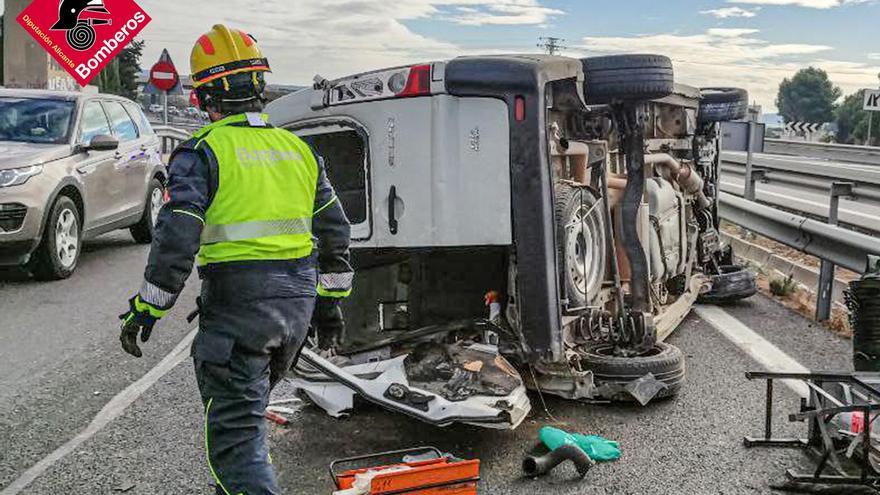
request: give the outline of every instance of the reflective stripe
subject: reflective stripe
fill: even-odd
[[[295,218],[292,219],[257,221],[229,224],[214,224],[206,225],[201,234],[201,244],[208,244],[260,238],[282,235],[311,234],[312,218]]]
[[[324,297],[340,299],[348,297],[352,293],[351,289],[346,290],[342,291],[335,291],[327,290],[323,288],[319,285],[317,288],[317,295]]]
[[[318,279],[319,287],[328,291],[342,291],[349,290],[352,285],[354,273],[352,272],[344,272],[340,273],[321,273]]]
[[[216,472],[211,462],[209,438],[209,415],[213,399],[213,397],[208,400],[205,411],[204,432],[206,456],[209,469],[211,473],[221,490],[227,495],[232,495],[227,489]]]
[[[172,213],[178,213],[190,216],[197,219],[198,220],[203,224],[205,223],[203,218],[195,213],[184,210],[178,209],[174,209],[173,208]]]
[[[145,279],[139,292],[139,299],[143,302],[158,308],[168,308],[172,306],[176,300],[178,294],[168,292],[146,280]]]
[[[331,199],[325,204],[316,210],[313,215],[316,215],[337,201],[337,196],[334,195],[332,199]]]

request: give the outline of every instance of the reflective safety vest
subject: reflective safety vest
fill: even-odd
[[[289,131],[268,126],[266,115],[252,114],[238,114],[208,125],[194,135],[198,140],[196,149],[207,145],[215,156],[218,164],[218,188],[206,213],[198,259],[201,265],[231,261],[296,259],[309,256],[314,248],[311,229],[319,167],[308,145]]]

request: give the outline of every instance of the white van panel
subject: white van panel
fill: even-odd
[[[512,244],[509,149],[508,109],[504,101],[488,98],[462,98],[446,95],[378,101],[340,106],[313,112],[304,105],[306,98],[291,98],[286,101],[300,108],[286,108],[282,99],[268,108],[274,124],[287,126],[305,120],[346,117],[356,120],[369,134],[371,195],[371,237],[353,243],[353,247],[437,247],[503,245]],[[395,215],[398,222],[397,234],[392,234],[389,222],[389,199],[392,185],[396,191]]]

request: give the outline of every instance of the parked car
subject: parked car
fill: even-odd
[[[272,123],[298,134],[322,156],[352,225],[355,290],[344,304],[346,327],[343,336],[318,336],[317,347],[304,349],[293,382],[333,415],[351,407],[353,394],[439,426],[459,422],[499,428],[515,428],[530,409],[525,387],[571,399],[651,400],[675,395],[686,379],[682,351],[664,341],[702,296],[729,301],[755,293],[754,278],[733,263],[731,250],[720,243],[718,210],[719,122],[744,116],[748,99],[743,90],[728,88],[702,90],[675,84],[670,59],[654,55],[627,55],[579,59],[536,55],[459,57],[450,61],[380,70],[329,81],[317,77],[315,87],[276,100],[267,107]]]
[[[26,265],[38,279],[62,279],[70,276],[76,268],[83,241],[113,230],[127,228],[138,243],[151,243],[155,219],[163,202],[166,171],[159,154],[160,144],[141,108],[132,101],[112,95],[34,90],[0,89],[0,265]]]
[[[150,104],[149,107],[149,112],[152,113],[162,113],[163,111],[163,106],[158,104]]]

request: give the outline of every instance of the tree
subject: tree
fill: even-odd
[[[864,90],[860,90],[847,96],[842,103],[835,111],[836,121],[838,126],[837,139],[838,143],[857,144],[864,144],[867,137],[867,132],[870,112],[863,110],[864,100]],[[877,141],[877,136],[880,132],[880,115],[875,115],[873,124],[874,126],[874,141]]]
[[[134,100],[137,96],[138,77],[141,73],[140,60],[145,42],[136,40],[124,48],[98,75],[95,80],[101,92],[119,95]]]
[[[820,123],[831,122],[834,118],[835,103],[842,95],[842,91],[830,81],[825,71],[814,67],[799,70],[792,79],[785,78],[780,85],[776,103],[780,113],[786,122],[799,122]]]

